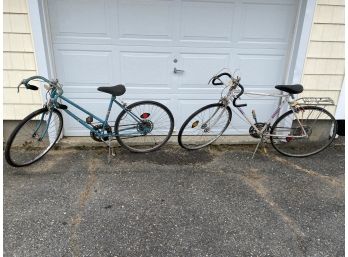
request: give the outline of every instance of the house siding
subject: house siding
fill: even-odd
[[[37,74],[32,35],[31,30],[28,13],[28,8],[26,0],[4,0],[3,5],[3,17],[4,21],[3,36],[3,40],[4,46],[3,50],[4,66],[3,70],[4,114],[4,120],[17,120],[22,119],[31,112],[41,107],[42,105],[42,100],[39,91],[34,91],[21,89],[19,94],[17,94],[17,85],[22,79]]]
[[[317,4],[314,17],[302,79],[302,83],[305,89],[303,96],[330,96],[337,104],[344,76],[345,63],[344,56],[344,46],[345,42],[344,35],[344,23],[345,0],[317,0]],[[39,92],[22,89],[18,95],[16,87],[21,79],[37,74],[33,42],[28,11],[27,0],[4,0],[3,4],[4,20],[4,74],[3,80],[4,104],[4,120],[17,120],[21,119],[34,110],[42,106],[42,100]],[[331,108],[330,111],[334,112],[336,108]]]
[[[335,102],[337,104],[345,73],[345,40],[344,35],[345,20],[344,16],[345,8],[345,4],[344,0],[318,0],[314,16],[313,24],[311,32],[302,80],[305,90],[302,96],[327,96],[332,98]],[[335,106],[328,109],[333,113],[335,112]]]

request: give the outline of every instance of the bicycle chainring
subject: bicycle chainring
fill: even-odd
[[[260,136],[252,125],[249,129],[249,132],[250,136],[254,137],[255,138],[260,138],[261,136],[261,134]],[[258,130],[262,130],[263,128],[266,124],[267,123],[255,123],[254,126],[256,126]],[[267,129],[266,132],[268,129],[267,127]]]
[[[105,141],[109,139],[108,136],[106,136],[102,137],[102,138],[98,136],[92,131],[90,133],[91,138],[96,141],[99,142]],[[103,125],[101,124],[99,124],[92,127],[97,130],[101,130],[103,127]],[[111,133],[112,131],[111,127],[108,124],[107,127],[104,129],[108,132],[106,133]]]

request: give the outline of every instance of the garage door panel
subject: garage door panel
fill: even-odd
[[[277,54],[245,54],[239,53],[236,59],[238,63],[237,67],[239,68],[238,73],[242,79],[241,83],[250,87],[257,88],[266,88],[273,87],[278,83],[282,83],[284,77],[285,71],[285,55]]]
[[[191,53],[180,53],[180,60],[177,64],[178,69],[183,69],[185,72],[179,75],[181,80],[179,84],[179,90],[184,89],[193,89],[206,88],[206,86],[211,77],[224,67],[230,67],[230,53],[200,53],[198,52],[193,54],[191,50]]]
[[[181,6],[181,33],[180,40],[185,41],[198,42],[202,41],[215,43],[220,42],[224,43],[232,41],[234,8],[234,3],[232,2],[227,3],[219,2],[195,1],[182,1]]]
[[[66,83],[99,83],[103,84],[107,83],[111,85],[112,79],[113,56],[112,51],[82,51],[62,49],[57,49],[55,52],[55,60],[57,69],[57,73],[59,78]]]
[[[239,41],[250,42],[273,42],[287,44],[294,26],[296,16],[294,15],[296,6],[287,2],[265,3],[253,2],[255,3],[244,3],[242,9],[242,19],[240,29],[240,37]]]
[[[90,0],[76,0],[72,1],[66,0],[49,0],[48,3],[51,28],[55,42],[86,42],[86,40],[102,43],[110,43],[113,36],[111,26],[112,18],[110,0],[102,0],[98,1]]]
[[[168,75],[171,69],[171,65],[173,57],[170,52],[124,52],[120,52],[121,70],[121,79],[127,86],[132,87],[141,87],[146,88],[151,87],[170,88],[171,81]]]
[[[173,15],[174,1],[169,0],[165,1],[151,0],[147,1],[139,0],[123,0],[119,2],[118,10],[119,32],[120,39],[133,39],[138,41],[141,40],[164,40],[172,40],[174,31]]]

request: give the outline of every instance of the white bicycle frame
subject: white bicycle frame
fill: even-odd
[[[281,138],[281,137],[285,138],[289,136],[282,134],[284,135],[265,133],[265,132],[278,116],[278,115],[285,105],[288,104],[294,115],[296,119],[300,125],[303,132],[303,135],[298,136],[294,135],[290,136],[293,138],[301,138],[306,137],[308,136],[306,131],[301,123],[299,118],[295,110],[294,106],[296,106],[297,105],[296,100],[291,101],[289,98],[293,98],[293,96],[289,94],[270,94],[266,93],[248,92],[244,92],[243,96],[244,95],[253,95],[266,96],[277,97],[282,98],[277,108],[262,128],[262,129],[257,128],[254,123],[245,113],[242,109],[241,107],[235,107],[241,114],[244,117],[245,121],[249,123],[255,130],[259,135],[270,137],[272,136]],[[228,92],[226,96],[221,98],[221,102],[224,99],[228,99],[228,103],[233,99],[234,99],[233,91],[234,87],[231,87]],[[216,114],[214,113],[213,117]],[[228,105],[227,103],[226,106]]]

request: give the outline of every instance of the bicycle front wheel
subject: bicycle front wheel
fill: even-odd
[[[166,143],[172,135],[174,127],[174,119],[172,114],[168,108],[162,104],[154,101],[142,101],[131,104],[127,108],[128,111],[123,110],[117,118],[115,125],[116,138],[120,145],[126,148],[132,152],[150,152],[158,149]]]
[[[19,167],[29,165],[39,160],[50,150],[57,141],[61,133],[63,125],[63,121],[62,114],[57,110],[50,111],[46,108],[42,108],[32,113],[22,120],[11,134],[6,144],[5,153],[5,158],[9,164],[15,167]]]
[[[224,132],[227,128],[231,121],[232,115],[231,110],[229,106],[225,107],[222,103],[215,103],[203,107],[192,114],[183,124],[180,129],[178,136],[178,142],[180,146],[186,149],[191,150],[196,150],[207,146],[212,143],[220,137]]]
[[[294,157],[306,157],[318,153],[323,150],[331,144],[335,137],[337,128],[337,123],[333,115],[323,108],[315,106],[304,106],[295,113],[291,110],[285,113],[277,119],[271,129],[271,142],[274,148],[279,152],[287,156]]]

